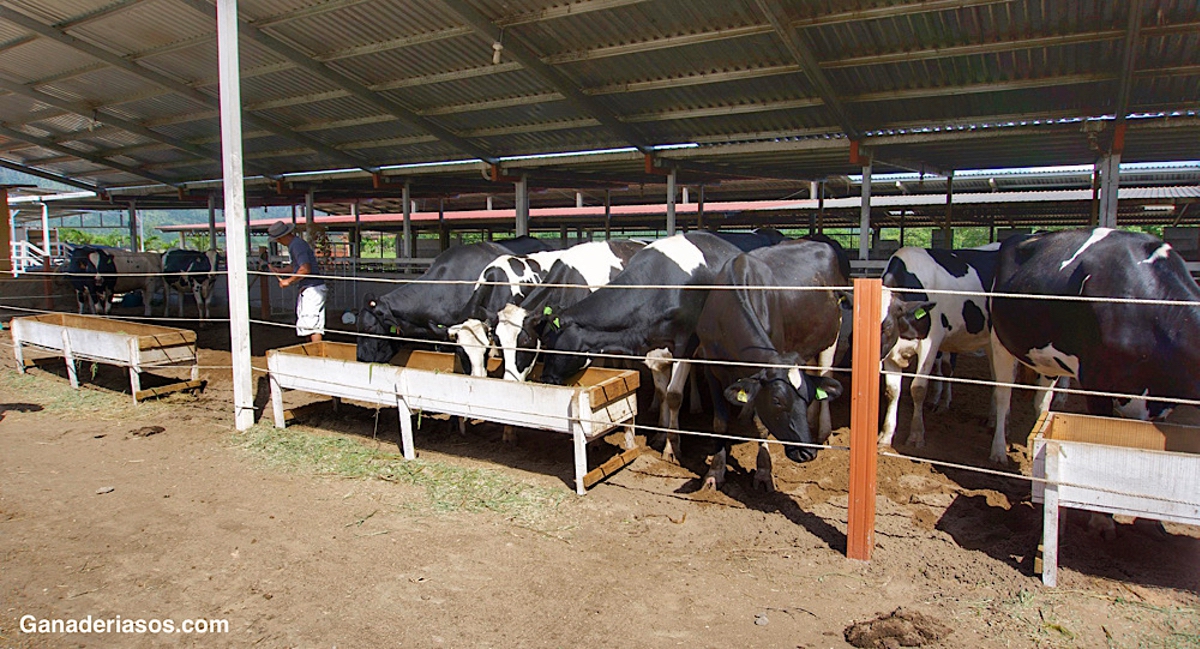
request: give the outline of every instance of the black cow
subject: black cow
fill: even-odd
[[[688,359],[695,347],[695,327],[709,291],[697,287],[710,286],[722,265],[742,252],[739,247],[710,232],[696,231],[655,241],[633,256],[624,271],[609,284],[561,312],[536,316],[543,348],[546,352],[541,379],[547,383],[562,384],[590,363],[590,353],[644,356],[655,377],[655,388],[661,402],[660,426],[677,429],[683,388],[691,366],[685,362],[672,363],[672,359]],[[674,460],[676,442],[670,436],[662,456]]]
[[[1169,245],[1150,235],[1099,228],[1019,236],[1005,240],[1000,249],[991,304],[993,331],[993,368],[999,385],[994,392],[996,427],[991,452],[992,461],[1006,462],[1006,423],[1012,389],[1002,384],[1014,382],[1016,360],[1042,375],[1074,377],[1084,390],[1146,397],[1122,402],[1121,415],[1156,419],[1166,416],[1173,404],[1153,398],[1200,399],[1200,291],[1181,258]],[[1091,414],[1112,415],[1113,398],[1089,395],[1086,403]],[[1188,304],[1142,304],[1107,301],[1103,298],[1125,298],[1192,302]],[[1007,294],[1102,298],[1098,301],[1015,298]]]
[[[184,294],[191,292],[196,302],[199,317],[204,321],[211,317],[210,304],[213,292],[219,273],[220,256],[215,250],[203,251],[179,249],[172,249],[165,253],[162,260],[163,276],[166,289],[164,297],[168,303],[164,310],[169,311],[170,291],[174,289],[180,293],[178,317],[183,317],[184,305]]]
[[[104,314],[110,314],[112,299],[115,294],[138,290],[142,292],[145,316],[151,316],[151,300],[161,280],[162,261],[158,254],[147,252],[132,252],[114,248],[87,245],[71,248],[65,267],[69,281],[76,293],[79,313],[83,314],[86,303],[93,314],[98,314],[102,303]]]
[[[835,379],[804,374],[798,366],[819,357],[822,368],[831,368],[837,344],[846,294],[838,289],[850,283],[840,267],[835,249],[823,242],[797,240],[739,255],[723,267],[715,284],[731,288],[711,291],[695,329],[699,342],[698,356],[717,363],[705,365],[715,409],[714,429],[724,434],[729,417],[726,401],[742,407],[744,415],[755,414],[778,440],[808,444],[822,443],[829,435],[828,400],[841,394],[842,386]],[[719,441],[720,450],[714,455],[704,485],[717,488],[723,481],[729,442]],[[770,457],[764,444],[759,453],[755,482],[772,489]],[[817,449],[788,445],[784,453],[795,462],[808,462],[816,457]],[[808,420],[808,406],[822,400],[821,435],[813,436]],[[824,288],[828,290],[765,290],[761,287],[800,288]]]
[[[370,294],[365,297],[365,305],[357,314],[357,332],[372,335],[358,337],[356,355],[358,361],[386,363],[400,350],[400,340],[376,337],[389,335],[438,341],[446,341],[448,327],[466,319],[462,312],[474,289],[474,284],[483,268],[494,259],[507,254],[527,254],[549,248],[545,243],[530,237],[521,237],[507,241],[479,243],[452,247],[438,256],[422,276],[378,298]]]
[[[503,255],[487,265],[475,285],[475,290],[464,311],[470,317],[462,323],[449,328],[449,335],[459,343],[465,371],[477,376],[486,376],[485,354],[492,344],[491,333],[498,327],[498,313],[506,307],[523,304],[527,297],[544,282],[552,284],[546,289],[555,294],[568,292],[581,284],[585,295],[606,284],[624,269],[626,262],[646,244],[627,240],[582,243],[563,250],[533,253],[529,255]],[[518,374],[511,374],[506,370],[505,377],[517,378]]]
[[[924,405],[930,376],[937,372],[939,352],[967,353],[989,349],[990,337],[986,292],[990,290],[994,276],[998,244],[990,244],[978,249],[947,250],[906,247],[897,250],[890,258],[882,280],[884,286],[882,335],[887,399],[886,414],[879,441],[880,446],[891,445],[897,427],[898,405],[902,383],[900,372],[916,358],[916,372],[911,385],[913,412],[907,443],[919,447],[924,445]],[[955,293],[929,293],[925,291],[946,291]]]

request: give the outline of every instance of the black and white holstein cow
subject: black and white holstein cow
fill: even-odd
[[[202,320],[207,320],[211,317],[210,306],[212,295],[219,273],[220,256],[215,250],[205,251],[173,249],[164,253],[162,261],[164,283],[166,288],[164,298],[168,303],[164,310],[169,311],[170,293],[172,289],[180,293],[178,314],[182,319],[184,308],[184,295],[191,293],[194,297],[197,307],[198,317]]]
[[[400,340],[387,338],[393,336],[442,342],[447,340],[447,328],[466,319],[463,310],[470,299],[478,276],[488,264],[502,255],[531,253],[550,249],[542,241],[529,237],[519,237],[508,241],[486,242],[452,247],[438,256],[427,271],[415,280],[377,298],[369,293],[365,298],[365,306],[357,313],[357,332],[370,335],[357,337],[356,358],[361,362],[388,363],[400,349]]]
[[[847,287],[850,281],[843,273],[834,247],[823,242],[796,240],[742,254],[725,265],[716,279],[716,285],[730,288],[713,290],[706,301],[696,329],[699,345],[697,356],[716,363],[705,365],[714,404],[714,431],[724,435],[730,418],[727,402],[742,408],[744,417],[755,414],[773,436],[782,441],[806,444],[822,444],[832,431],[827,401],[842,394],[842,384],[828,376],[835,358],[846,293],[834,289]],[[721,441],[705,478],[705,487],[719,488],[724,479],[730,442]],[[764,442],[759,449],[755,484],[772,491],[770,452]],[[784,454],[795,462],[810,462],[818,454],[814,447],[787,445]],[[813,436],[809,423],[809,406],[821,402],[820,435]],[[816,358],[824,376],[807,375],[800,366]]]
[[[654,377],[656,394],[661,393],[660,427],[678,430],[678,416],[690,364],[671,360],[689,358],[695,347],[695,328],[709,291],[698,287],[711,286],[720,268],[729,260],[741,253],[742,249],[714,234],[704,231],[695,231],[654,241],[632,257],[625,269],[609,284],[559,313],[538,317],[545,358],[541,378],[544,382],[561,385],[591,362],[591,354],[607,354],[645,357]],[[662,456],[671,462],[676,458],[677,439],[669,434]]]
[[[891,445],[897,428],[898,406],[902,384],[900,372],[916,359],[915,375],[912,382],[913,415],[907,442],[920,448],[925,444],[924,405],[931,375],[935,375],[942,365],[949,366],[948,354],[969,353],[991,348],[986,292],[991,289],[999,244],[990,244],[981,248],[952,250],[905,247],[896,251],[890,259],[882,279],[884,287],[884,317],[882,331],[887,407],[879,442],[881,446]],[[945,386],[945,403],[949,404],[949,386]],[[947,355],[939,360],[939,353]]]
[[[554,274],[553,284],[583,285],[589,293],[606,284],[620,272],[631,257],[644,247],[644,243],[626,240],[581,243],[566,249],[532,253],[528,255],[504,255],[489,263],[476,281],[475,290],[464,311],[469,316],[467,320],[448,329],[448,333],[461,347],[464,369],[474,376],[486,376],[486,354],[493,344],[493,333],[497,328],[499,311],[522,304],[531,291]]]
[[[1200,301],[1200,288],[1191,277],[1182,258],[1169,245],[1150,235],[1100,228],[1089,230],[1071,230],[1009,238],[1000,248],[991,304],[993,331],[993,366],[998,385],[994,392],[996,427],[990,456],[994,462],[1006,462],[1006,425],[1011,393],[1017,360],[1044,376],[1075,377],[1083,390],[1144,397],[1118,401],[1120,415],[1145,419],[1164,418],[1175,404],[1153,398],[1200,400]],[[1111,397],[1087,396],[1087,408],[1092,415],[1113,415],[1114,403]],[[1189,304],[1151,304],[1108,301],[1114,298],[1193,302]],[[1094,301],[1020,298],[1011,295],[1100,298]]]
[[[99,314],[101,304],[106,315],[111,312],[112,297],[116,294],[140,290],[142,294],[145,316],[151,316],[151,300],[161,282],[162,258],[155,252],[132,252],[119,249],[97,246],[81,246],[72,249],[67,260],[66,267],[69,281],[76,293],[79,313],[84,313],[84,305],[88,304],[92,314]]]

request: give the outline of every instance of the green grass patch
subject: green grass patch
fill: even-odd
[[[268,424],[260,424],[234,436],[234,442],[266,461],[268,465],[288,470],[353,478],[373,478],[422,488],[427,496],[426,506],[437,512],[492,512],[529,527],[545,531],[559,512],[559,506],[569,495],[566,490],[545,488],[523,483],[494,470],[464,467],[424,460],[405,460],[399,455],[373,449],[352,438],[311,433],[294,426],[282,431]]]
[[[8,367],[0,368],[0,390],[3,394],[3,400],[30,403],[41,406],[45,412],[71,419],[91,419],[110,420],[128,419],[132,415],[141,418],[153,418],[156,414],[163,413],[165,406],[152,399],[141,402],[135,412],[131,414],[132,400],[129,394],[88,386],[86,380],[91,370],[91,363],[80,363],[81,378],[85,381],[80,389],[73,389],[66,379],[55,376],[40,375],[37,369],[23,375]]]

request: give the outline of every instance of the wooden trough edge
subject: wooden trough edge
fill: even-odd
[[[634,461],[644,451],[644,447],[638,446],[627,450],[613,457],[585,474],[583,478],[583,488],[589,489]]]
[[[206,382],[203,378],[198,380],[190,380],[138,391],[134,396],[135,400],[140,401],[146,398],[163,396],[175,392],[193,389],[204,389]]]

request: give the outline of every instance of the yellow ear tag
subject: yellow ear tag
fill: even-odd
[[[914,313],[915,319],[922,319],[928,315],[927,311],[922,307],[917,309]]]
[[[817,387],[815,391],[815,395],[818,400],[824,400],[828,398],[828,394],[822,387]]]
[[[736,394],[736,398],[738,402],[743,403],[748,403],[749,399],[748,393],[744,390],[739,390]]]

